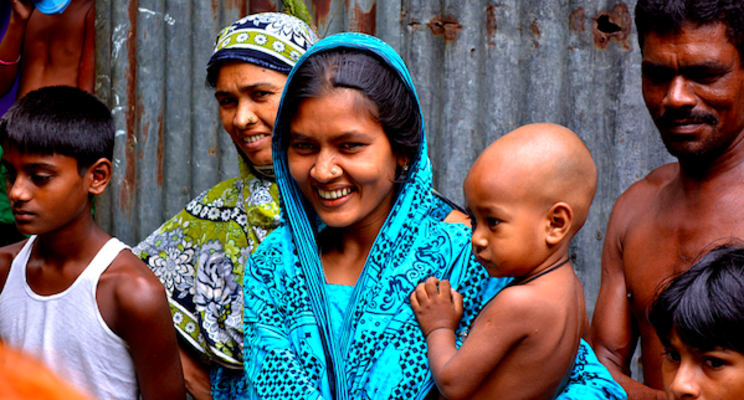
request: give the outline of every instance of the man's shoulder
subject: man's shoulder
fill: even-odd
[[[679,170],[679,164],[675,163],[671,163],[659,167],[653,170],[642,179],[633,184],[624,192],[622,197],[632,197],[636,200],[650,196],[654,196],[661,190],[668,185],[678,176]]]
[[[659,167],[653,170],[642,179],[632,184],[617,200],[615,204],[615,218],[626,216],[638,213],[652,206],[658,198],[658,194],[674,180],[678,175],[679,171],[679,167],[677,163],[671,163]]]

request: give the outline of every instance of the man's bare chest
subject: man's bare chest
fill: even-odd
[[[671,210],[675,212],[655,210],[634,220],[627,230],[622,243],[622,260],[628,297],[634,312],[645,314],[646,308],[650,305],[661,285],[670,277],[687,270],[697,258],[716,246],[735,241],[744,241],[744,209],[733,208],[726,211],[725,207],[712,205],[708,210]]]

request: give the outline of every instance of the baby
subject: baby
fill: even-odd
[[[480,311],[461,347],[457,350],[455,332],[462,315],[462,298],[448,283],[431,277],[411,294],[411,305],[427,341],[429,365],[441,395],[450,400],[468,398],[531,399],[553,399],[562,388],[572,367],[587,320],[582,285],[574,273],[569,257],[569,243],[585,221],[595,193],[597,174],[591,155],[581,140],[570,130],[556,124],[532,124],[517,129],[497,140],[482,153],[468,173],[464,185],[466,205],[473,227],[472,245],[474,254],[490,276],[515,278]]]
[[[651,309],[649,319],[665,349],[662,365],[662,379],[668,399],[744,399],[744,248],[739,245],[730,245],[716,248],[705,255],[687,271],[673,279],[658,296]]]

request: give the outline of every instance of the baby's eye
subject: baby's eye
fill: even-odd
[[[495,218],[487,218],[487,220],[486,221],[489,227],[493,227],[497,226],[500,222],[501,221]]]
[[[469,214],[468,215],[471,225],[471,230],[474,231],[476,230],[477,225],[477,221],[475,217],[473,215]]]

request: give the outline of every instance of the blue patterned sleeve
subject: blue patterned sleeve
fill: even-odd
[[[598,360],[590,346],[582,339],[577,355],[574,367],[566,386],[556,398],[558,400],[588,400],[594,399],[627,400],[627,395],[623,389],[612,377],[609,372]]]
[[[298,355],[298,347],[289,330],[286,305],[282,294],[286,295],[286,291],[277,282],[276,271],[269,272],[266,265],[258,265],[254,260],[267,260],[260,253],[261,247],[248,262],[244,279],[245,306],[244,316],[245,332],[244,362],[249,395],[245,400],[270,399],[322,399],[322,393],[318,386],[323,381],[317,372],[323,367],[309,368]]]

